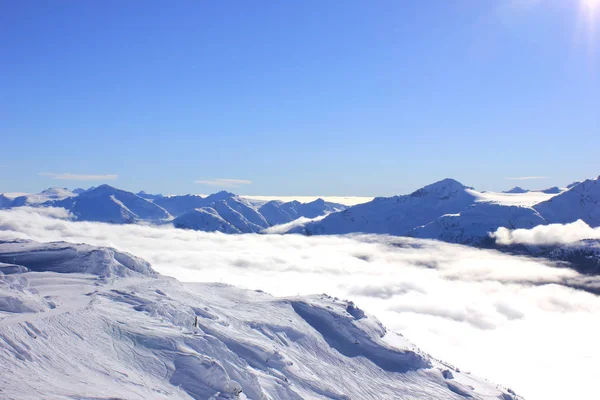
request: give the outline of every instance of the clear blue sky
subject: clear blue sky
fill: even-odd
[[[105,182],[125,189],[169,193],[210,193],[222,187],[199,184],[195,180],[234,179],[253,181],[230,190],[244,194],[281,195],[394,195],[449,176],[482,190],[502,190],[517,184],[532,188],[566,184],[572,180],[600,175],[600,27],[594,34],[589,28],[600,21],[585,19],[579,0],[336,1],[332,0],[275,1],[22,1],[0,2],[0,191],[38,191],[48,186],[85,187]],[[117,180],[66,180],[64,175],[118,175]],[[511,181],[505,177],[546,176],[543,180]]]

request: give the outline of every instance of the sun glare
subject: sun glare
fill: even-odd
[[[600,6],[600,0],[580,0],[581,7],[586,14],[591,15],[595,15],[598,10],[599,10]]]

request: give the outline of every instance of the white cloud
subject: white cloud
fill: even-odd
[[[317,217],[311,218],[301,217],[297,219],[287,223],[283,224],[275,225],[265,229],[261,232],[271,234],[283,234],[291,230],[291,229],[303,226],[310,222],[313,222],[323,220],[328,214]]]
[[[564,224],[539,225],[531,229],[520,229],[512,230],[502,227],[489,235],[495,239],[497,244],[504,245],[522,244],[531,245],[542,245],[565,244],[577,242],[586,239],[600,239],[600,227],[596,228],[591,227],[581,220],[572,223]]]
[[[548,177],[544,176],[526,176],[522,177],[506,177],[503,179],[510,180],[531,180],[548,179]]]
[[[424,350],[465,370],[470,370],[493,381],[509,385],[529,400],[549,400],[569,398],[588,398],[595,390],[597,366],[600,362],[600,346],[596,346],[600,331],[600,297],[569,287],[600,282],[599,277],[584,277],[569,268],[554,268],[534,259],[433,241],[375,235],[326,236],[274,235],[230,235],[174,229],[168,226],[114,225],[63,220],[16,209],[0,211],[0,239],[22,238],[43,241],[65,241],[110,246],[146,258],[158,272],[186,281],[217,281],[251,289],[261,289],[279,296],[325,292],[338,297],[351,299],[360,307],[378,317],[388,328],[399,331]],[[547,385],[549,377],[553,379],[553,385]]]
[[[63,173],[59,173],[43,172],[38,175],[49,177],[56,180],[68,180],[83,181],[102,180],[100,181],[109,180],[114,180],[118,178],[118,175],[114,174],[81,174]]]
[[[240,179],[236,179],[218,178],[216,179],[204,179],[196,180],[195,183],[204,185],[215,186],[223,188],[234,188],[239,187],[243,185],[249,185],[253,182],[249,180]]]

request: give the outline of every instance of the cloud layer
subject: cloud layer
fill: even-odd
[[[215,179],[204,179],[196,180],[195,183],[200,184],[218,187],[225,188],[234,188],[239,187],[243,185],[248,185],[252,184],[252,180],[220,178]]]
[[[118,178],[118,175],[114,174],[83,174],[61,173],[43,172],[38,175],[49,177],[56,180],[64,180],[87,181],[94,181],[98,180],[102,181],[109,180],[114,180]]]
[[[579,220],[568,224],[554,224],[537,226],[531,229],[522,229],[510,230],[503,227],[499,228],[489,236],[495,239],[497,244],[504,245],[524,244],[529,245],[544,245],[567,244],[577,242],[586,239],[600,239],[600,227],[596,228],[592,228],[583,221]]]
[[[265,235],[254,234],[236,235],[179,230],[168,226],[114,225],[58,219],[70,217],[58,210],[44,210],[45,215],[38,214],[35,209],[0,210],[0,239],[24,238],[42,241],[60,240],[111,246],[147,259],[158,272],[186,281],[217,281],[251,289],[261,289],[279,296],[315,293],[326,293],[355,301],[358,306],[375,315],[389,328],[401,332],[424,350],[465,370],[470,370],[491,380],[509,385],[529,400],[547,400],[569,398],[588,398],[595,390],[597,366],[600,362],[600,348],[597,343],[600,332],[600,298],[573,287],[598,282],[596,277],[583,277],[572,270],[553,267],[532,259],[438,242],[376,235],[331,236]]]

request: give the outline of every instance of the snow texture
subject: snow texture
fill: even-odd
[[[23,269],[10,275],[0,275],[0,362],[4,369],[0,377],[0,397],[26,399],[96,398],[159,399],[421,399],[514,399],[518,397],[499,387],[433,359],[399,336],[388,333],[378,321],[349,302],[322,295],[278,299],[262,292],[245,290],[219,284],[186,284],[158,275],[141,259],[109,249],[63,243],[40,244],[27,241],[0,242],[0,259],[14,259]],[[394,347],[389,344],[389,335],[394,335]]]

